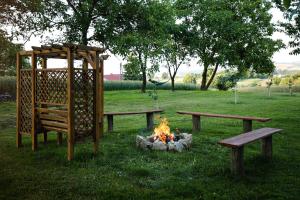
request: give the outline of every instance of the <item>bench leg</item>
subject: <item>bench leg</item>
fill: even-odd
[[[57,145],[61,145],[62,143],[62,134],[63,133],[59,132],[57,134]]]
[[[48,140],[47,133],[47,131],[44,131],[43,134],[44,140],[44,144],[47,144]]]
[[[193,129],[193,131],[200,131],[201,129],[201,123],[200,116],[192,115]]]
[[[107,115],[108,127],[108,132],[112,132],[113,130],[113,115]]]
[[[154,114],[152,113],[146,113],[147,123],[147,128],[148,130],[152,130],[154,126]]]
[[[272,157],[272,136],[272,135],[265,138],[262,139],[262,152],[263,156],[267,159],[271,159]]]
[[[231,163],[231,170],[233,174],[238,175],[243,175],[244,173],[243,159],[243,155],[244,147],[242,146],[243,147],[232,148]]]
[[[252,120],[243,120],[243,133],[249,132],[252,131]]]

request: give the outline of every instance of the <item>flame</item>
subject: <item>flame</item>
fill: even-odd
[[[174,134],[170,132],[170,129],[168,120],[166,118],[162,118],[160,124],[154,129],[154,133],[153,135],[155,140],[159,139],[161,141],[165,144],[170,141],[174,141]]]

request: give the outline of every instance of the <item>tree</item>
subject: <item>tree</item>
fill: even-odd
[[[294,49],[289,53],[296,55],[300,54],[300,0],[274,0],[277,4],[278,8],[280,8],[284,13],[284,17],[289,21],[280,23],[281,27],[285,28],[284,29],[284,32],[292,38],[294,39],[289,42],[289,46]]]
[[[129,56],[128,59],[128,63],[124,65],[124,71],[125,69],[124,76],[124,80],[142,80],[142,78],[141,71],[139,66],[140,66],[139,60],[135,57],[133,56]]]
[[[168,2],[152,0],[153,1],[143,1],[129,4],[121,10],[126,13],[131,20],[130,23],[125,23],[121,29],[115,31],[111,41],[113,52],[117,53],[126,57],[126,56],[130,54],[134,56],[138,59],[140,66],[140,70],[142,73],[142,86],[141,91],[146,92],[147,74],[150,74],[158,70],[157,58],[161,52],[161,48],[164,44],[166,35],[166,30],[168,30],[169,24],[172,23],[173,17],[171,10],[171,6]]]
[[[11,38],[8,37],[4,32],[0,30],[0,71],[7,75],[16,75],[16,53],[23,49],[23,46],[20,44],[15,44],[11,42]],[[23,68],[27,68],[29,67],[29,63],[28,59],[23,58],[22,63]]]
[[[105,46],[107,45],[106,41],[117,25],[121,24],[125,17],[118,14],[123,1],[113,0],[68,0],[64,1],[60,0],[30,0],[28,1],[21,1],[24,5],[28,7],[34,2],[34,9],[32,9],[27,12],[19,12],[13,16],[9,21],[14,24],[13,33],[19,36],[28,37],[32,35],[42,35],[46,32],[60,31],[63,33],[58,37],[54,38],[53,34],[45,41],[68,42],[72,42],[86,45],[93,42],[97,42]]]
[[[272,5],[268,1],[254,0],[237,1],[231,0],[226,1],[218,0],[187,0],[177,0],[177,8],[181,10],[181,19],[182,23],[186,24],[189,31],[190,37],[187,37],[191,53],[196,54],[199,59],[199,63],[203,65],[202,79],[201,86],[201,90],[207,90],[211,84],[217,72],[220,67],[237,69],[239,71],[250,69],[256,72],[272,72],[275,67],[271,59],[273,54],[282,46],[282,42],[271,40],[274,28],[270,21],[272,16],[268,12]],[[208,77],[208,70],[210,67],[214,69],[210,77]]]
[[[175,78],[177,74],[179,68],[187,61],[189,61],[188,57],[189,53],[188,49],[187,48],[184,43],[184,37],[187,37],[186,32],[184,29],[185,27],[181,25],[173,23],[173,28],[172,28],[169,34],[169,38],[167,39],[163,49],[162,57],[166,62],[166,67],[168,70],[169,76],[171,80],[172,91],[176,90],[175,89]]]

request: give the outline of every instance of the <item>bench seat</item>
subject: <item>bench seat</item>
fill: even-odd
[[[265,138],[273,134],[281,131],[283,129],[271,128],[263,128],[259,129],[236,136],[226,139],[223,140],[219,142],[218,143],[224,146],[233,147],[239,147],[256,140]]]
[[[231,115],[225,114],[217,114],[201,112],[197,112],[181,111],[176,112],[179,114],[186,115],[191,115],[192,117],[193,127],[193,131],[200,131],[201,127],[201,122],[200,118],[201,116],[219,118],[223,118],[236,119],[243,120],[243,132],[245,133],[251,131],[252,131],[252,121],[265,122],[267,122],[271,120],[271,118],[254,117],[250,116]]]
[[[157,113],[161,113],[165,110],[160,109],[156,109],[156,110],[136,111],[120,112],[105,112],[104,115],[105,116],[107,117],[108,127],[108,132],[112,132],[113,130],[113,116],[116,115],[116,116],[127,115],[145,114],[146,114],[147,125],[147,129],[151,130],[152,128],[153,130],[154,122],[154,114]]]
[[[263,128],[242,134],[226,139],[222,140],[218,142],[219,144],[224,146],[229,147],[232,149],[231,160],[231,170],[234,174],[239,175],[243,175],[244,173],[243,155],[244,149],[244,145],[245,145],[252,142],[257,140],[261,140],[262,142],[262,153],[264,157],[270,159],[272,156],[272,135],[281,131],[282,131],[282,129],[272,128]]]

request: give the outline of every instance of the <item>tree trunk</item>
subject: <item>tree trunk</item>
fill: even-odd
[[[212,74],[209,80],[206,85],[206,89],[208,89],[214,79],[215,76],[218,69],[219,64],[216,64],[216,65]]]
[[[174,93],[175,90],[175,75],[173,78],[171,75],[170,79],[171,77],[171,88]]]
[[[141,92],[144,93],[146,92],[146,85],[147,81],[146,76],[146,68],[144,67],[142,67],[142,85]]]
[[[207,74],[208,66],[205,62],[204,64],[204,69],[202,75],[202,79],[201,83],[200,90],[207,90],[206,84],[207,80]]]

